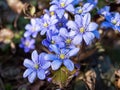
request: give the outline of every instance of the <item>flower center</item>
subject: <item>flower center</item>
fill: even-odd
[[[80,33],[82,33],[86,30],[83,28],[84,27],[80,28],[79,32],[80,30]]]
[[[49,26],[47,25],[49,24],[45,22],[43,25],[45,27]]]
[[[81,13],[84,11],[81,9],[79,9],[78,12]]]
[[[59,58],[60,56],[60,59],[64,59],[65,57],[65,55],[64,54],[60,54]]]
[[[66,39],[66,43],[69,44],[71,43],[71,39]]]
[[[63,1],[60,5],[61,7],[65,7],[65,3]]]
[[[36,63],[34,66],[35,69],[38,69],[39,67],[38,63],[37,65]]]
[[[29,46],[30,42],[29,44],[29,41],[26,41],[25,44],[25,46]]]
[[[52,39],[51,44],[55,44],[55,40],[54,42]]]
[[[52,16],[55,15],[54,11],[50,12],[51,17]]]
[[[34,27],[33,26],[32,31],[36,31],[36,27]]]
[[[112,23],[115,24],[118,22],[116,20],[112,20]]]

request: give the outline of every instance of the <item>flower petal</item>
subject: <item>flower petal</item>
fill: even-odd
[[[57,5],[52,5],[49,10],[52,11],[54,11],[59,8],[58,7]]]
[[[29,82],[32,83],[33,83],[34,79],[35,81],[36,76],[36,72],[35,71],[31,73],[28,77]]]
[[[51,50],[55,52],[57,54],[61,53],[60,52],[60,51],[56,45],[51,45],[49,46]]]
[[[32,53],[31,57],[34,63],[38,63],[38,54],[36,50],[35,49]]]
[[[79,49],[80,48],[75,48],[71,50],[70,50],[67,55],[70,57],[76,55],[78,53]]]
[[[62,18],[64,14],[65,10],[63,9],[57,9],[56,12],[59,18]]]
[[[87,45],[90,44],[92,39],[94,39],[95,35],[91,32],[86,32],[83,36],[83,38],[85,42]]]
[[[78,27],[81,27],[82,25],[82,21],[83,23],[82,18],[82,16],[80,15],[75,15],[75,22],[77,23]]]
[[[25,78],[33,72],[33,70],[31,69],[26,69],[24,73],[23,74],[24,79]]]
[[[69,35],[68,34],[68,32],[66,28],[62,28],[59,30],[59,34],[64,37],[65,36]]]
[[[39,70],[37,70],[37,75],[39,79],[44,80],[46,76],[45,75],[45,71],[41,69]]]
[[[25,59],[23,65],[28,68],[33,68],[34,64],[31,60],[27,59]]]
[[[67,21],[69,22],[65,25],[69,26],[67,27],[73,30],[77,30],[77,26],[75,22],[73,21]]]
[[[93,31],[97,29],[98,26],[99,25],[93,22],[92,21],[89,25],[87,30],[89,31]]]
[[[55,70],[59,69],[62,63],[62,61],[58,60],[54,60],[51,64],[52,70]]]
[[[36,24],[36,19],[32,18],[34,19],[31,19],[31,24],[34,25]]]
[[[85,27],[89,25],[91,18],[91,17],[90,13],[88,13],[84,15],[83,20],[83,26]]]
[[[71,4],[69,5],[65,8],[65,9],[70,12],[74,13],[75,10],[72,4]]]
[[[73,71],[74,69],[74,65],[72,61],[68,59],[66,59],[66,61],[65,59],[63,63],[67,68],[68,70]]]
[[[44,57],[45,60],[55,60],[59,58],[55,55],[51,54],[46,54]]]
[[[30,31],[26,31],[24,34],[24,37],[28,37],[32,34],[31,33]]]
[[[72,42],[74,43],[72,44],[79,45],[81,43],[83,38],[82,39],[82,35],[79,35],[79,34],[75,36]]]
[[[67,5],[73,2],[75,0],[66,0],[66,3],[65,4]]]
[[[46,63],[40,67],[43,67],[41,68],[45,70],[49,68],[51,64],[51,63],[46,61]]]

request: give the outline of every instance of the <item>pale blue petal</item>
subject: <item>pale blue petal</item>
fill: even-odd
[[[75,22],[77,23],[78,27],[81,27],[82,25],[82,21],[83,23],[82,18],[82,16],[80,15],[75,15]]]
[[[79,35],[79,34],[75,36],[72,42],[74,43],[72,44],[79,45],[80,45],[80,42],[81,44],[83,37],[82,39],[82,35]]]
[[[76,30],[77,30],[77,26],[75,22],[73,21],[67,21],[69,22],[65,25],[67,25],[69,29]]]
[[[61,53],[60,52],[59,48],[55,45],[51,45],[48,47],[50,47],[52,51],[53,51],[57,54]]]
[[[56,12],[59,18],[62,18],[65,12],[65,10],[63,9],[60,9],[56,10]]]
[[[36,19],[34,18],[32,19],[31,20],[31,24],[34,25],[36,24]]]
[[[24,73],[23,74],[24,79],[25,78],[33,72],[33,70],[31,69],[26,69]]]
[[[70,4],[75,0],[66,0],[66,4],[65,2],[66,5]]]
[[[38,63],[38,54],[36,50],[35,49],[32,53],[31,57],[34,63]]]
[[[33,68],[34,64],[31,60],[27,59],[25,59],[23,65],[28,68]]]
[[[93,22],[91,22],[88,27],[87,31],[93,31],[97,29],[98,28],[98,24],[97,24]]]
[[[68,34],[68,32],[66,28],[62,28],[59,30],[59,34],[64,37],[65,36],[69,35]]]
[[[45,60],[55,60],[59,58],[55,55],[51,54],[46,54],[44,57]]]
[[[36,77],[36,72],[35,71],[31,73],[28,77],[28,79],[30,83],[33,83]]]
[[[68,55],[68,57],[74,56],[78,53],[79,49],[80,48],[75,48],[71,50],[70,50],[67,55]]]
[[[40,80],[44,80],[46,76],[45,75],[45,71],[41,69],[39,70],[37,70],[37,76]]]
[[[49,68],[51,64],[50,62],[46,62],[45,64],[41,66],[43,70],[44,69],[45,70]]]
[[[32,29],[32,25],[28,24],[25,26],[26,31],[27,30],[31,30]]]
[[[86,3],[85,5],[84,3],[83,10],[84,13],[91,11],[93,9],[94,5],[90,3]]]
[[[62,63],[62,61],[58,60],[54,60],[51,64],[52,70],[55,70],[59,69]]]
[[[86,27],[89,25],[91,18],[91,17],[90,13],[89,13],[85,14],[85,16],[83,18],[83,26]]]
[[[30,31],[26,31],[24,34],[24,37],[28,37],[32,34],[31,33]]]
[[[75,10],[72,4],[71,4],[69,5],[65,8],[65,9],[70,12],[74,13]]]
[[[49,11],[54,11],[58,9],[58,6],[57,5],[53,5],[51,6]]]
[[[96,38],[95,37],[95,35],[91,32],[85,32],[85,35],[84,33],[83,38],[85,42],[87,45],[91,43],[92,39]]]
[[[68,70],[73,71],[74,69],[74,65],[72,61],[68,59],[66,59],[66,61],[65,59],[63,63],[67,68]]]

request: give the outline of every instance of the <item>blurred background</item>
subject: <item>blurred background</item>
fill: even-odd
[[[27,80],[22,77],[23,73],[25,69],[23,65],[23,62],[25,58],[30,58],[31,52],[25,54],[23,49],[19,48],[20,40],[23,36],[25,29],[24,30],[25,25],[29,23],[30,19],[34,17],[41,17],[39,16],[43,14],[43,9],[48,8],[49,8],[49,0],[0,0],[0,90],[55,90],[55,88],[53,84],[49,83],[46,81],[42,81],[36,80],[35,84],[30,84]],[[94,67],[96,71],[100,71],[97,75],[101,73],[101,72],[104,74],[102,74],[104,78],[110,80],[110,82],[106,84],[109,85],[107,86],[103,87],[105,85],[100,85],[102,81],[99,81],[97,78],[97,83],[98,87],[100,87],[100,90],[120,90],[120,79],[120,72],[116,72],[114,71],[119,70],[120,66],[120,33],[116,32],[115,32],[111,29],[104,33],[104,30],[99,30],[103,35],[102,34],[102,39],[101,41],[96,43],[95,48],[97,48],[97,55],[96,53],[96,49],[86,52],[81,55],[81,62],[80,60],[81,66],[81,70],[85,71],[84,70],[84,68],[89,67],[89,69]],[[111,7],[111,11],[116,11],[120,12],[120,0],[99,0],[98,4],[98,8],[102,8],[103,6],[108,5]],[[69,85],[63,90],[92,90],[90,87],[91,84],[86,83],[86,84],[85,86],[83,82],[82,83],[79,79],[75,79],[73,83],[70,83],[74,86]],[[93,20],[99,24],[103,19],[103,18],[96,14],[96,10],[92,10]],[[41,51],[41,47],[40,49],[39,44],[36,44],[36,48],[40,53]],[[115,79],[117,75],[117,80],[113,83],[111,78],[112,78],[112,74],[113,75]],[[112,84],[113,84],[118,88],[108,88],[108,86],[112,86]],[[88,89],[85,88],[87,84]],[[81,75],[79,75],[80,79]],[[99,88],[98,89],[95,90],[99,90]]]

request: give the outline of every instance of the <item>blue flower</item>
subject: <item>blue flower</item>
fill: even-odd
[[[27,24],[25,27],[26,30],[28,30],[24,33],[24,37],[29,37],[31,34],[33,38],[34,37],[35,38],[40,30],[40,25],[38,24],[39,20],[38,18],[34,18],[32,19],[31,20],[31,24]]]
[[[93,4],[95,8],[96,4],[97,6],[98,0],[87,0],[87,2]]]
[[[45,14],[41,19],[39,22],[40,24],[41,31],[41,35],[43,35],[47,32],[48,34],[51,29],[53,32],[57,32],[56,26],[55,25],[58,21],[56,18],[56,16],[50,16],[47,14]]]
[[[111,14],[106,16],[105,19],[106,17],[106,21],[104,21],[101,25],[102,29],[103,27],[108,28],[113,28],[114,30],[118,30],[120,33],[120,14],[118,13],[111,13]]]
[[[50,11],[52,11],[56,12],[56,13],[60,19],[61,18],[62,18],[66,10],[67,11],[73,13],[74,13],[74,8],[72,4],[72,2],[75,0],[54,0],[49,4],[52,4],[51,8],[50,6]]]
[[[59,18],[57,24],[56,22],[56,27],[58,30],[63,27],[65,28],[66,26],[67,28],[66,24],[68,21],[68,17],[66,16],[67,17],[63,16],[62,18]]]
[[[73,38],[74,38],[75,32],[71,30],[70,32],[69,30],[65,28],[61,28],[59,31],[59,35],[58,38],[61,38],[61,42],[64,42],[64,47],[68,48],[72,48],[70,49],[75,48],[75,46],[72,42]],[[56,38],[56,40],[57,40],[57,39]],[[60,41],[59,40],[59,42],[60,42]]]
[[[21,40],[21,44],[19,45],[22,49],[23,47],[25,52],[29,52],[30,50],[35,48],[35,44],[34,46],[35,42],[35,40],[30,38],[31,37],[26,37],[28,38],[22,38]]]
[[[33,51],[31,56],[32,60],[26,59],[24,61],[23,65],[27,68],[24,73],[23,76],[24,78],[28,77],[29,82],[32,83],[33,83],[34,79],[35,81],[36,75],[39,79],[44,80],[46,77],[47,72],[48,74],[48,70],[47,70],[50,66],[50,62],[45,60],[44,60],[43,56],[44,58],[45,53],[41,53],[39,56],[36,50]]]
[[[63,62],[64,66],[66,66],[67,69],[71,71],[74,69],[74,64],[73,63],[69,58],[72,56],[76,55],[79,50],[78,48],[71,49],[67,49],[63,48],[65,49],[60,49],[56,46],[55,45],[51,45],[50,47],[53,52],[55,52],[55,54],[46,54],[44,58],[46,60],[52,60],[51,64],[52,70],[58,70],[62,64]]]
[[[86,3],[81,7],[77,7],[75,10],[75,14],[79,14],[84,15],[90,11],[94,8],[94,5],[90,3]]]
[[[110,15],[110,6],[106,6],[102,8],[98,11],[98,14],[105,16]]]
[[[82,41],[83,39],[87,45],[91,43],[91,40],[95,38],[95,35],[98,39],[99,38],[99,34],[97,30],[96,30],[98,26],[96,23],[92,22],[90,22],[91,18],[90,14],[88,13],[83,16],[79,15],[75,15],[75,21],[68,21],[67,25],[68,27],[69,28],[74,31],[75,31],[76,34],[72,42],[76,45],[80,45]]]
[[[84,0],[75,0],[71,3],[74,5],[77,5]]]

